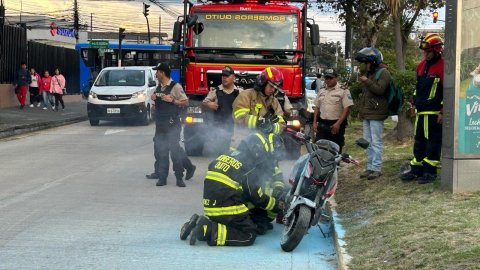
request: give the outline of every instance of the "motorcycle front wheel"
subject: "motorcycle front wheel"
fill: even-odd
[[[284,251],[289,252],[295,249],[301,241],[303,237],[306,233],[309,227],[311,216],[311,211],[309,207],[305,205],[300,205],[298,209],[292,216],[289,224],[285,226],[285,227],[282,233],[281,247]]]

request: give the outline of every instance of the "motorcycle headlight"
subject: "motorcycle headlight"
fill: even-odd
[[[197,113],[202,113],[202,108],[200,107],[188,107],[187,109],[187,113],[192,113],[190,114]]]
[[[97,98],[97,94],[95,92],[91,91],[90,90],[89,96],[90,98],[95,99]]]
[[[299,115],[299,111],[297,110],[292,109],[291,112],[291,117],[298,117]]]
[[[137,92],[132,94],[132,98],[136,98],[141,99],[145,98],[145,96],[144,91],[139,91]]]

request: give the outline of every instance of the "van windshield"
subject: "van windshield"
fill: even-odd
[[[99,77],[95,82],[95,86],[143,86],[145,83],[145,70],[106,70],[101,73]]]

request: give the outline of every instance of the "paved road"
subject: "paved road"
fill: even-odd
[[[174,185],[174,175],[170,174],[167,187],[155,187],[155,180],[148,180],[143,176],[153,170],[153,141],[154,127],[125,126],[103,123],[98,127],[90,127],[86,121],[78,124],[14,140],[0,142],[0,269],[238,269],[335,269],[336,262],[332,238],[323,238],[317,228],[313,228],[294,252],[286,253],[281,250],[279,243],[282,226],[277,224],[267,235],[258,237],[253,247],[208,247],[204,241],[192,246],[178,238],[181,225],[194,213],[202,213],[203,178],[206,173],[206,166],[212,158],[192,158],[198,168],[195,177],[187,182],[187,188],[179,188]],[[287,171],[292,162],[281,163],[282,170]]]

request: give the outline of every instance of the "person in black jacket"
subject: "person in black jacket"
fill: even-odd
[[[277,212],[283,208],[283,201],[268,195],[262,187],[262,181],[254,171],[259,168],[266,170],[272,169],[277,160],[283,155],[283,142],[279,136],[275,134],[264,135],[260,133],[250,135],[240,143],[237,149],[228,155],[221,155],[210,163],[204,185],[204,216],[193,215],[190,220],[184,224],[181,230],[180,239],[185,240],[190,234],[190,244],[194,245],[197,239],[207,242],[211,246],[248,246],[253,244],[257,235],[257,226],[251,218],[246,202],[251,202],[255,207],[270,211]]]
[[[14,82],[15,92],[19,101],[20,105],[20,109],[23,109],[25,104],[28,87],[31,81],[31,76],[30,71],[27,70],[27,66],[25,62],[21,62],[21,68],[15,72],[14,77]]]

